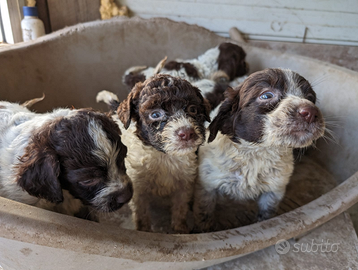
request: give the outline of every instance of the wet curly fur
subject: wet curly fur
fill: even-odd
[[[205,139],[205,130],[204,123],[209,120],[210,105],[203,97],[198,89],[185,80],[162,74],[150,78],[143,82],[137,83],[125,100],[120,103],[117,112],[123,134],[123,142],[128,148],[128,154],[126,161],[127,171],[133,182],[134,192],[133,198],[130,204],[133,214],[133,219],[137,229],[144,231],[152,231],[151,225],[150,204],[154,199],[163,198],[169,198],[171,202],[171,228],[174,233],[188,233],[187,216],[189,208],[189,203],[192,199],[198,164],[196,152]]]

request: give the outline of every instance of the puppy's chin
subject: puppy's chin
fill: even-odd
[[[324,128],[318,129],[320,128],[312,128],[308,130],[297,130],[293,131],[287,136],[288,138],[288,146],[292,147],[293,148],[303,148],[308,147],[313,144],[314,140],[315,141],[324,135],[324,131],[323,133]]]
[[[124,204],[128,203],[131,199],[133,194],[133,189],[131,181],[127,175],[121,175],[121,181],[111,181],[110,184],[103,188],[98,192],[97,192],[95,197],[89,202],[89,205],[96,210],[100,212],[113,212],[121,208]]]
[[[259,143],[264,146],[273,146],[289,148],[302,148],[309,147],[315,141],[324,135],[325,126],[323,122],[316,123],[308,125],[293,125],[295,124],[287,120],[287,123],[279,128],[265,127],[264,135]]]
[[[201,143],[199,143],[195,141],[191,142],[179,143],[174,143],[168,144],[164,146],[164,152],[170,155],[177,156],[183,156],[187,155],[191,153],[195,153]]]
[[[295,131],[285,135],[278,135],[278,133],[276,137],[273,133],[272,136],[269,136],[265,137],[259,144],[263,146],[267,146],[268,147],[272,146],[290,148],[303,148],[311,146],[316,140],[323,136],[322,132],[317,131],[313,133],[312,133],[308,131]]]

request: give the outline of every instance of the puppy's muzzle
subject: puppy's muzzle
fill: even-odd
[[[124,204],[128,203],[131,199],[133,194],[133,188],[132,183],[128,183],[126,187],[119,191],[114,192],[108,195],[108,206],[109,212],[115,211],[121,208]]]

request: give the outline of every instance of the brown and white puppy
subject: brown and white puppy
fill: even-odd
[[[202,79],[198,81],[193,82],[192,85],[195,86],[200,89],[201,92],[205,99],[207,99],[211,107],[211,110],[213,110],[225,99],[224,94],[227,89],[231,87],[235,87],[237,86],[244,81],[247,77],[246,75],[229,82],[228,80],[223,80],[219,78],[218,80],[208,79]]]
[[[244,50],[238,45],[231,43],[223,43],[218,46],[210,49],[198,57],[198,58],[186,60],[179,59],[166,63],[163,68],[154,67],[138,66],[130,68],[126,71],[123,77],[123,83],[132,89],[137,82],[142,82],[146,79],[158,73],[167,74],[184,79],[192,83],[204,79],[212,80],[216,82],[221,81],[231,81],[248,73],[248,65],[245,60],[246,54]]]
[[[159,74],[141,83],[137,83],[125,100],[120,103],[117,113],[122,125],[123,141],[128,148],[128,154],[126,161],[127,171],[133,182],[134,194],[130,204],[133,214],[133,218],[136,228],[143,231],[151,231],[152,221],[150,215],[150,205],[153,200],[169,198],[171,202],[171,227],[173,232],[180,233],[188,233],[187,216],[189,208],[189,203],[192,199],[198,166],[197,155],[198,148],[205,140],[205,121],[209,121],[209,106],[202,96],[198,88],[194,87],[187,81],[167,75]],[[97,97],[97,101],[101,100],[116,107],[117,99],[107,92],[101,92]]]
[[[132,198],[132,184],[126,173],[124,161],[128,150],[121,141],[120,131],[116,123],[109,117],[101,113],[88,109],[73,110],[69,109],[57,109],[48,113],[40,114],[29,111],[26,107],[18,104],[2,101],[0,105],[0,196],[15,200],[24,203],[38,206],[71,215],[87,215],[86,210],[90,211],[111,212],[117,210]]]
[[[202,231],[207,231],[219,229],[216,225],[214,212],[218,199],[223,198],[238,200],[243,200],[257,199],[259,209],[258,220],[268,219],[274,214],[285,193],[286,186],[293,171],[294,164],[293,157],[293,148],[306,148],[325,133],[325,123],[320,111],[315,105],[316,95],[308,81],[297,73],[286,69],[267,69],[252,74],[239,86],[235,90],[229,89],[226,93],[226,98],[209,127],[210,132],[209,143],[201,147],[199,151],[199,178],[196,188],[194,200],[194,214],[196,226]]]

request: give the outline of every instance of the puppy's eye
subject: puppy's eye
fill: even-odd
[[[98,179],[90,179],[82,181],[81,181],[78,183],[82,186],[88,186],[86,187],[96,185],[99,181]]]
[[[164,114],[163,112],[159,111],[154,111],[150,114],[150,118],[153,120],[158,120],[162,118],[163,118]]]
[[[267,92],[263,93],[260,97],[261,100],[267,100],[272,99],[275,95],[271,92]]]
[[[190,105],[187,110],[189,113],[193,114],[197,114],[197,109],[195,105]]]
[[[308,94],[306,98],[313,103],[315,103],[315,98],[313,94]]]

